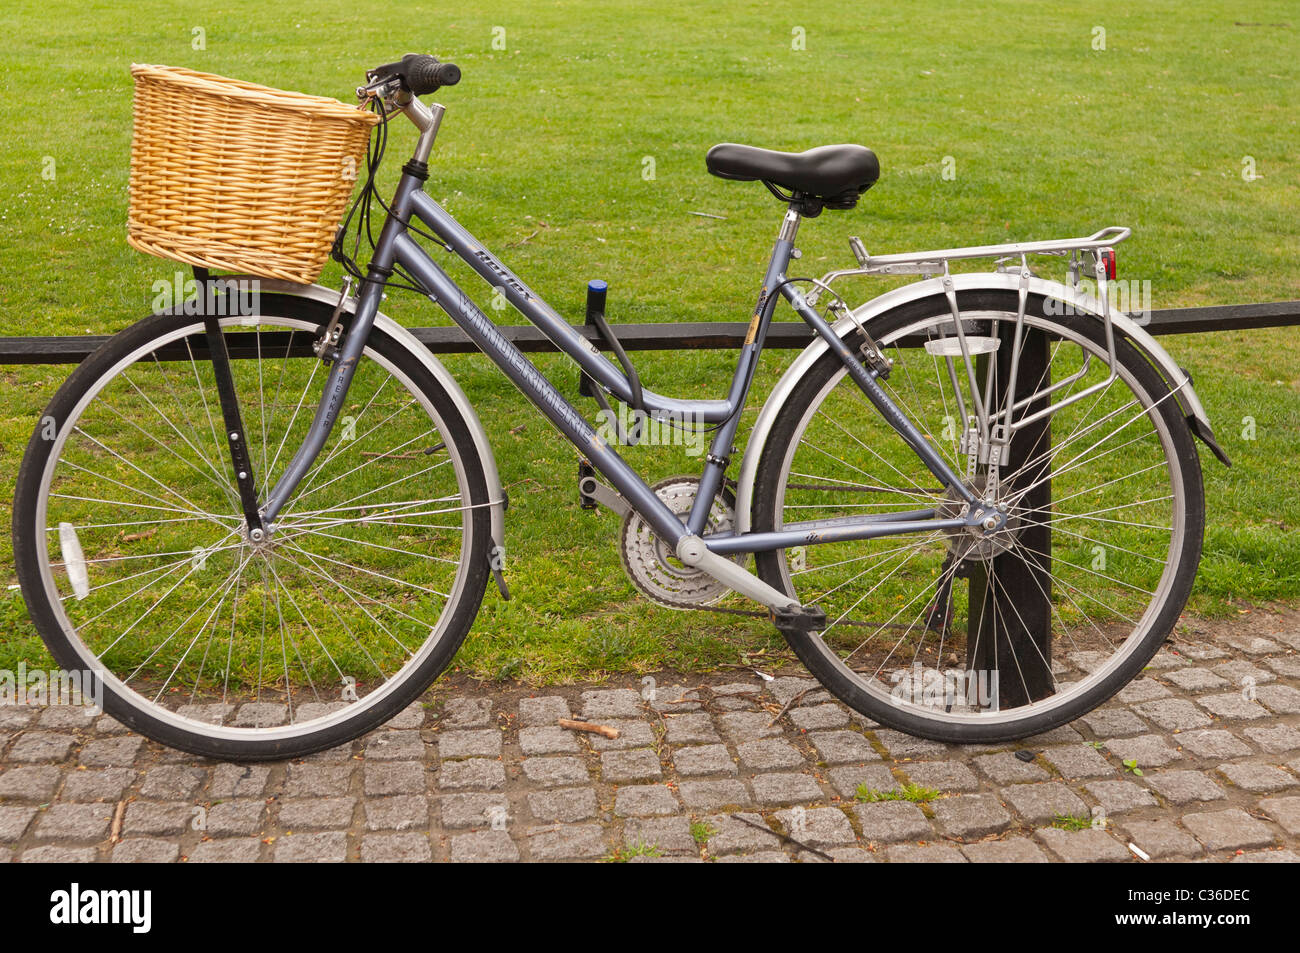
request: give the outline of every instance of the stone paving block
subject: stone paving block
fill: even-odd
[[[176,800],[191,797],[207,778],[205,769],[181,765],[165,765],[151,768],[146,774],[140,792],[142,797],[160,800]]]
[[[1187,691],[1197,692],[1208,691],[1221,688],[1230,684],[1227,680],[1206,669],[1194,667],[1187,667],[1162,675],[1164,679]]]
[[[519,705],[519,724],[524,727],[555,726],[558,720],[571,718],[571,713],[567,700],[560,696],[553,695],[520,699]]]
[[[900,766],[912,784],[945,792],[972,792],[979,789],[979,781],[966,765],[956,761],[907,762]]]
[[[690,818],[682,816],[657,818],[631,818],[624,825],[623,843],[628,846],[640,844],[657,846],[664,853],[698,853],[699,846],[692,835]]]
[[[16,730],[26,727],[39,717],[41,710],[34,706],[0,705],[0,730]]]
[[[361,852],[361,862],[366,863],[426,863],[432,860],[432,853],[427,834],[411,832],[407,833],[367,835],[362,841]]]
[[[86,705],[57,704],[49,706],[42,711],[36,723],[39,727],[55,730],[64,729],[72,731],[82,731],[92,726],[96,713],[95,709]]]
[[[544,786],[575,785],[590,781],[590,774],[584,762],[578,757],[532,757],[523,760],[522,767],[525,777],[532,783]]]
[[[592,722],[602,722],[608,719],[639,718],[643,713],[642,708],[643,700],[638,692],[631,689],[583,691],[581,696],[583,704],[581,716],[581,720]]]
[[[737,744],[737,750],[742,766],[752,770],[767,770],[796,767],[804,764],[804,757],[799,751],[782,739],[770,738]]]
[[[1263,799],[1259,803],[1259,808],[1283,828],[1288,834],[1300,836],[1300,796],[1288,796]]]
[[[220,724],[227,723],[235,710],[236,706],[227,704],[211,703],[209,704],[183,705],[178,707],[177,714],[183,717],[209,724]]]
[[[933,836],[934,828],[917,805],[906,801],[882,801],[856,804],[853,808],[864,839],[874,842],[893,842],[926,839]]]
[[[1268,666],[1275,674],[1291,678],[1300,678],[1300,657],[1283,657],[1281,658],[1269,658],[1264,660],[1264,664]]]
[[[601,754],[601,771],[604,781],[608,783],[619,783],[656,780],[662,776],[662,772],[658,756],[650,749],[635,749],[624,751],[609,751]]]
[[[179,845],[174,842],[159,838],[136,837],[124,839],[113,848],[110,860],[114,863],[173,863],[179,858]]]
[[[873,732],[877,740],[881,742],[894,760],[907,758],[922,759],[941,758],[950,752],[949,746],[939,742],[919,738],[889,729],[881,728]]]
[[[1272,765],[1253,763],[1231,763],[1220,765],[1218,770],[1236,787],[1254,793],[1271,793],[1300,786],[1300,781],[1290,774]]]
[[[439,802],[440,815],[443,828],[456,829],[493,826],[494,820],[498,826],[511,820],[511,816],[508,802],[504,795],[476,793],[443,795]]]
[[[1300,863],[1300,854],[1284,849],[1268,849],[1244,853],[1231,859],[1230,863]]]
[[[648,702],[653,709],[662,713],[673,713],[697,711],[702,707],[699,701],[699,692],[693,688],[689,689],[681,685],[659,686]]]
[[[495,729],[483,729],[479,730],[460,730],[439,732],[438,745],[439,756],[443,760],[476,757],[496,758],[500,756],[502,751],[502,741],[501,732]]]
[[[1117,770],[1098,750],[1087,744],[1078,744],[1050,748],[1043,752],[1043,757],[1059,771],[1063,778],[1072,780],[1113,776]]]
[[[136,800],[127,804],[121,831],[125,836],[142,835],[174,836],[183,834],[192,828],[193,822],[203,816],[202,808],[186,801],[174,802],[153,802]]]
[[[839,728],[849,724],[849,714],[840,704],[827,703],[808,707],[796,707],[787,714],[790,720],[797,728],[809,731],[815,730]]]
[[[722,732],[734,745],[766,738],[778,737],[782,733],[780,728],[770,726],[771,716],[766,713],[742,712],[730,712],[719,716],[718,721]]]
[[[595,788],[562,789],[528,792],[527,799],[530,811],[537,820],[544,823],[562,822],[567,823],[587,820],[596,816],[597,810],[597,798]]]
[[[1213,672],[1221,676],[1237,689],[1252,684],[1259,686],[1275,681],[1276,677],[1272,672],[1263,669],[1245,660],[1236,659],[1218,664],[1212,667]]]
[[[652,746],[657,742],[651,725],[644,721],[620,720],[607,720],[601,723],[618,729],[620,733],[618,739],[610,739],[600,735],[588,735],[592,748],[598,752]]]
[[[423,704],[417,701],[409,705],[387,722],[386,727],[394,729],[418,729],[423,727],[427,714]],[[486,699],[468,699],[469,706],[477,710],[490,710],[490,701]]]
[[[1113,815],[1144,807],[1156,807],[1158,803],[1154,795],[1148,790],[1131,781],[1125,780],[1094,781],[1085,785],[1085,789],[1099,802],[1099,806],[1106,815]]]
[[[1229,633],[1219,636],[1219,641],[1248,655],[1255,656],[1274,654],[1282,651],[1282,646],[1270,639],[1254,635]]]
[[[705,780],[687,781],[680,781],[678,791],[684,804],[689,809],[695,811],[714,811],[728,807],[742,807],[751,805],[752,801],[745,785],[737,780]]]
[[[952,847],[940,845],[931,845],[921,846],[901,844],[888,848],[886,855],[890,863],[964,863],[968,862],[959,850]]]
[[[273,703],[247,703],[239,706],[233,722],[236,726],[247,727],[268,727],[286,724],[287,718],[287,709],[285,705]]]
[[[1179,805],[1224,799],[1226,795],[1222,788],[1204,773],[1190,770],[1174,770],[1149,773],[1143,778],[1149,786],[1168,802]]]
[[[843,797],[851,799],[855,797],[861,785],[867,790],[883,792],[892,792],[901,790],[901,785],[888,768],[880,763],[869,765],[847,765],[830,769],[827,774],[836,791]]]
[[[1122,762],[1135,759],[1138,767],[1145,771],[1154,768],[1162,767],[1184,757],[1182,753],[1171,746],[1166,739],[1158,735],[1146,735],[1137,737],[1107,740],[1104,747]]]
[[[1229,692],[1220,694],[1200,696],[1198,702],[1208,711],[1220,719],[1233,720],[1257,720],[1269,717],[1269,711],[1256,701],[1247,699],[1240,692]]]
[[[96,858],[96,849],[92,847],[69,847],[49,845],[24,850],[19,862],[32,863],[81,864],[94,862]]]
[[[383,761],[418,760],[425,756],[425,746],[420,736],[420,732],[415,730],[382,730],[369,736],[365,745],[365,758],[368,762]]]
[[[1065,785],[1058,781],[1039,784],[1012,785],[1002,789],[1000,795],[1016,812],[1031,823],[1050,823],[1060,816],[1090,818],[1090,811],[1081,798]]]
[[[260,840],[253,838],[225,838],[201,841],[189,854],[187,860],[192,863],[251,863],[258,860],[262,846]]]
[[[35,830],[36,838],[44,840],[51,839],[85,841],[98,841],[107,837],[114,810],[114,805],[99,803],[86,804],[53,804],[38,818]]]
[[[0,805],[0,843],[12,844],[18,842],[37,812],[37,808],[16,806]]]
[[[1039,847],[1026,837],[1015,837],[1000,841],[989,841],[965,845],[960,849],[971,863],[1048,863],[1048,858]]]
[[[712,717],[704,712],[665,716],[665,740],[671,744],[704,744],[720,742],[721,738],[713,724]]]
[[[795,807],[777,812],[776,816],[788,834],[803,843],[818,847],[856,844],[857,838],[847,817],[840,809],[831,807],[813,808]]]
[[[357,800],[351,797],[323,798],[292,799],[281,802],[279,809],[279,824],[289,831],[335,830],[346,829],[351,825]]]
[[[599,858],[606,854],[603,831],[597,823],[585,824],[563,824],[531,829],[527,833],[530,856],[534,861],[550,861]]]
[[[672,756],[674,767],[680,776],[694,776],[724,774],[735,776],[737,772],[737,767],[726,747],[720,743],[679,748],[673,751]]]
[[[778,702],[784,706],[797,696],[803,693],[803,704],[809,704],[817,703],[808,701],[811,695],[817,694],[819,685],[813,678],[784,676],[766,683],[766,689],[773,694]]]
[[[867,849],[856,847],[839,847],[829,849],[822,852],[829,855],[835,863],[874,863],[878,862],[874,854]],[[809,851],[800,851],[797,856],[800,863],[827,863],[826,859]]]
[[[931,803],[936,820],[947,832],[957,837],[976,838],[999,832],[1007,828],[1011,822],[1010,816],[994,796],[986,794],[956,796],[937,800]]]
[[[380,796],[394,794],[424,794],[428,786],[428,772],[422,762],[414,761],[400,761],[365,765],[363,775],[363,791],[368,796]]]
[[[1178,744],[1194,756],[1204,758],[1231,758],[1251,754],[1251,749],[1231,732],[1223,729],[1191,731],[1180,734]]]
[[[315,797],[340,796],[347,793],[354,769],[353,765],[337,766],[291,763],[288,767],[284,788],[284,797]],[[367,764],[367,772],[372,767]]]
[[[388,830],[399,831],[427,831],[429,827],[429,803],[427,797],[420,795],[397,795],[389,797],[368,799],[364,802],[367,830],[372,831]]]
[[[0,799],[32,801],[41,802],[51,800],[61,778],[60,769],[56,766],[21,766],[12,768],[0,775]]]
[[[231,835],[251,835],[260,833],[264,825],[266,804],[260,799],[232,799],[213,806],[207,811],[207,834],[216,837]]]
[[[1082,716],[1080,720],[1100,739],[1107,739],[1141,734],[1149,729],[1146,723],[1129,709],[1123,708],[1105,708],[1092,711]]]
[[[242,765],[225,763],[216,766],[209,792],[211,797],[222,800],[237,797],[261,797],[265,792],[270,773],[270,767],[259,765]]]
[[[718,814],[707,816],[703,821],[711,831],[707,842],[709,853],[715,856],[743,851],[751,851],[779,847],[780,839],[768,830],[762,816],[756,813],[739,813],[734,815]],[[763,827],[763,831],[738,819],[742,817]]]
[[[1181,818],[1185,827],[1210,850],[1232,850],[1271,846],[1277,841],[1270,827],[1240,809],[1231,808],[1226,810],[1186,814]]]
[[[819,801],[824,797],[822,790],[814,778],[806,774],[782,772],[756,775],[750,782],[754,798],[758,804],[768,806],[778,806]]]
[[[664,815],[676,813],[679,809],[677,800],[669,789],[662,785],[632,785],[619,788],[615,796],[615,814],[622,817]]]
[[[1000,785],[1045,780],[1049,777],[1043,768],[1032,762],[1022,762],[1009,752],[981,756],[974,759],[977,768],[995,783]]]
[[[296,834],[279,838],[275,841],[273,849],[273,860],[277,863],[341,863],[346,861],[347,842],[345,832],[325,832]]]
[[[881,756],[864,736],[852,730],[810,732],[808,737],[815,747],[821,760],[828,764],[856,763],[881,760]]]
[[[1131,855],[1127,848],[1106,831],[1094,829],[1067,831],[1054,828],[1044,828],[1035,831],[1034,836],[1045,846],[1064,861],[1070,863],[1121,862],[1130,860]]]
[[[1203,854],[1203,848],[1197,840],[1168,818],[1151,821],[1126,821],[1123,826],[1130,841],[1154,859],[1173,857],[1193,858]]]
[[[450,843],[450,858],[452,862],[465,863],[488,863],[517,862],[520,856],[518,848],[506,831],[481,831],[453,836]]]
[[[64,801],[119,801],[136,778],[136,770],[129,768],[109,768],[96,770],[78,770],[69,772],[59,797]]]
[[[485,728],[490,724],[492,716],[492,702],[490,698],[455,696],[446,699],[437,725],[441,730],[454,729]],[[393,727],[420,727],[423,722],[422,718],[414,725],[394,725],[390,722]]]
[[[1300,732],[1286,724],[1278,724],[1270,727],[1257,726],[1244,729],[1243,733],[1264,751],[1271,753],[1285,753],[1293,750],[1300,749]]]
[[[1170,690],[1152,677],[1141,677],[1131,682],[1116,695],[1116,699],[1124,705],[1135,705],[1163,698],[1168,698],[1171,694]]]
[[[18,763],[65,762],[76,741],[75,737],[71,735],[46,731],[26,731],[13,744],[7,756],[9,762]]]
[[[1267,685],[1256,688],[1256,700],[1274,713],[1287,715],[1300,713],[1300,691],[1290,686],[1284,685]]]
[[[444,762],[438,772],[437,777],[439,788],[446,790],[476,789],[493,790],[504,788],[506,779],[503,762],[484,758],[470,758],[464,760]]]
[[[1211,719],[1193,703],[1185,699],[1175,698],[1165,698],[1133,706],[1134,710],[1161,728],[1170,731],[1181,731],[1197,728],[1203,728],[1211,723]]]

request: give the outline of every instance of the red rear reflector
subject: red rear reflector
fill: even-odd
[[[1108,249],[1101,252],[1102,260],[1105,268],[1105,272],[1107,280],[1116,280],[1117,269],[1116,252],[1112,249]]]

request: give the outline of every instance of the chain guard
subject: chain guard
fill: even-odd
[[[648,598],[660,605],[676,609],[695,609],[715,603],[732,590],[704,572],[682,564],[639,514],[631,510],[623,519],[620,535],[620,555],[624,570],[632,584]],[[693,505],[699,481],[696,476],[674,476],[655,484],[650,489],[675,513],[685,518]],[[727,533],[735,530],[734,496],[725,488],[713,502],[707,525],[708,533]]]

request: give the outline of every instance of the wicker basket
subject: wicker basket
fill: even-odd
[[[175,67],[132,65],[135,88],[127,241],[138,250],[186,263],[307,283],[315,282],[327,259],[334,235],[353,188],[371,130],[379,117],[332,99],[275,89]]]

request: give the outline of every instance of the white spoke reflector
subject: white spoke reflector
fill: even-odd
[[[59,527],[60,547],[68,577],[78,602],[84,599],[88,596],[90,590],[87,570],[83,552],[75,529],[70,522],[60,522]]]

